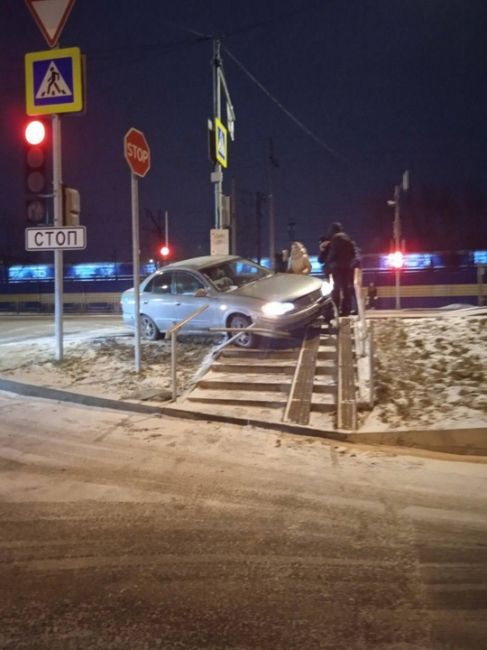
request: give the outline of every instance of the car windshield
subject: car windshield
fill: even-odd
[[[218,291],[228,291],[245,285],[268,276],[273,275],[273,272],[249,260],[240,258],[202,269],[202,273],[208,278]]]

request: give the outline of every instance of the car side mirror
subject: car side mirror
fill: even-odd
[[[202,288],[198,288],[194,293],[194,296],[197,297],[205,297],[207,296],[207,292],[206,289]]]

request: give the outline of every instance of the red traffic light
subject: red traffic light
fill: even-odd
[[[404,263],[404,256],[402,252],[400,251],[395,251],[391,253],[390,253],[388,257],[388,261],[390,266],[395,269],[400,269],[403,267]]]
[[[47,184],[47,136],[46,127],[43,121],[36,119],[32,119],[25,124],[24,133],[24,164],[26,212],[27,222],[35,224],[47,223],[48,215],[48,201],[44,194]]]
[[[166,258],[170,256],[170,251],[171,253],[169,246],[165,245],[162,245],[160,249],[160,253],[163,258]]]
[[[46,135],[46,130],[43,122],[39,120],[32,120],[26,125],[24,134],[26,142],[31,145],[39,145],[43,143],[45,139]]]

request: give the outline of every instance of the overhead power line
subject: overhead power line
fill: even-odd
[[[234,62],[264,93],[271,101],[279,107],[281,111],[289,117],[296,125],[316,142],[328,151],[332,155],[339,160],[348,164],[351,164],[347,158],[340,154],[327,144],[323,139],[318,136],[310,129],[290,111],[275,97],[272,94],[227,48],[223,46],[223,48],[226,53]]]

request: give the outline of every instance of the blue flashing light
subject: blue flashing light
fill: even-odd
[[[82,263],[80,264],[76,264],[71,266],[67,274],[70,278],[82,280],[105,279],[115,279],[117,275],[116,272],[116,263]]]
[[[427,253],[409,253],[403,255],[403,268],[414,270],[417,269],[417,270],[430,268],[435,265],[434,255]],[[380,258],[380,269],[391,269],[395,268],[393,264],[393,258],[389,255],[382,255]]]
[[[8,268],[8,282],[18,282],[30,280],[51,280],[54,276],[54,269],[52,265],[16,265]]]
[[[487,250],[478,250],[480,251],[475,251],[473,252],[473,256],[474,264],[477,265],[487,265]]]

